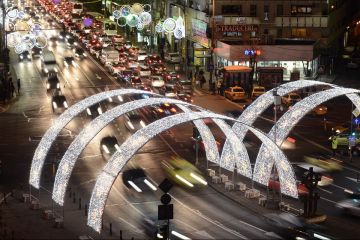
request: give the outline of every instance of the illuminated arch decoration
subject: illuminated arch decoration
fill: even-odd
[[[297,123],[309,112],[315,107],[333,98],[344,95],[349,94],[356,94],[360,93],[360,90],[348,88],[334,88],[310,95],[297,103],[280,118],[277,123],[273,127],[268,134],[269,138],[276,140],[276,144],[280,147],[290,132]],[[255,165],[253,177],[254,181],[258,182],[262,184],[267,185],[268,177],[271,173],[274,162],[273,158],[271,158],[269,152],[272,151],[268,148],[262,145],[259,151]],[[354,102],[355,105],[360,106],[360,100],[358,97],[357,102]]]
[[[168,18],[163,22],[162,26],[165,32],[170,33],[172,33],[175,29],[177,25],[176,24],[176,20],[172,18]]]
[[[174,126],[191,121],[200,119],[209,118],[221,120],[235,120],[224,116],[208,112],[190,112],[188,113],[181,113],[176,116],[169,116],[158,120],[137,131],[129,138],[124,142],[107,163],[98,177],[93,190],[90,201],[89,208],[88,220],[87,224],[96,231],[100,233],[102,222],[102,216],[104,211],[107,198],[113,183],[125,165],[139,149],[154,137],[162,132],[167,130]],[[294,197],[298,197],[297,192],[296,181],[290,163],[286,162],[289,168],[288,171],[292,173],[292,179],[282,179],[280,175],[280,181],[283,181],[284,188],[289,190],[288,194],[293,194]],[[262,140],[267,139],[270,147],[279,153],[279,157],[284,156],[282,152],[277,148],[276,144],[266,137],[260,131],[248,126],[247,127],[251,130]]]
[[[248,125],[252,125],[259,116],[269,107],[273,104],[273,94],[274,88],[258,97],[255,101],[244,110],[237,120],[243,123]],[[287,83],[280,86],[276,88],[277,92],[281,97],[289,93],[303,88],[315,86],[322,86],[338,87],[335,85],[317,81],[305,80],[298,80],[298,81]],[[247,130],[239,123],[235,122],[233,126],[233,130],[237,135],[241,141],[243,141],[247,132]],[[222,153],[220,158],[228,158],[232,156],[227,153],[231,147],[227,139],[226,139],[224,144]],[[359,97],[355,94],[347,94],[346,96],[353,102],[358,109],[360,109],[359,101]]]
[[[56,138],[60,133],[63,128],[74,118],[79,114],[84,111],[90,106],[113,97],[118,96],[129,94],[146,94],[156,96],[161,96],[147,91],[132,89],[117,89],[119,90],[114,90],[97,94],[82,100],[70,107],[56,119],[52,126],[47,130],[40,141],[38,146],[35,151],[32,161],[30,172],[29,183],[38,190],[40,187],[40,182],[42,169],[44,165],[46,156]],[[207,158],[215,163],[219,163],[219,154],[217,150],[215,139],[213,138],[206,143],[206,139],[210,139],[204,137],[204,144]],[[196,125],[198,128],[201,135],[202,136],[208,135],[210,131],[206,125],[197,121]]]
[[[87,145],[98,133],[115,119],[126,113],[137,109],[143,107],[151,105],[164,103],[175,104],[187,113],[192,111],[185,106],[197,107],[188,103],[178,100],[166,98],[149,98],[125,103],[114,108],[97,117],[87,126],[82,130],[68,148],[61,160],[56,174],[53,192],[52,196],[54,201],[63,206],[67,186],[73,169],[77,159],[83,150]],[[245,147],[239,140],[228,125],[224,122],[219,120],[215,120],[218,125],[224,133],[227,138],[229,138],[232,146],[232,153],[236,156],[235,159],[247,159],[243,162],[229,160],[225,162],[218,162],[219,159],[217,149],[209,154],[209,161],[214,162],[218,164],[225,169],[233,171],[235,163],[237,168],[238,173],[249,178],[251,177],[252,173],[250,161]],[[199,127],[199,131],[203,140],[206,145],[211,144],[211,148],[217,147],[213,136],[211,132],[201,120],[198,120],[194,121],[195,127]]]

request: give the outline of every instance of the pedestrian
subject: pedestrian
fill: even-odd
[[[221,88],[222,82],[219,78],[217,81],[216,89],[217,87],[217,94],[221,95]]]
[[[188,78],[191,82],[192,80],[193,74],[191,69],[189,72]]]
[[[206,80],[204,75],[201,75],[200,82],[200,88],[203,88],[203,84],[207,81]]]
[[[14,85],[12,81],[10,81],[10,86],[11,98],[15,96],[15,89]]]
[[[337,136],[333,135],[332,138],[332,143],[331,145],[333,153],[333,156],[336,156],[336,153],[338,145],[338,140]]]
[[[18,94],[20,94],[20,90],[21,86],[20,82],[20,78],[18,78],[17,81],[17,85],[18,89],[16,90],[18,90]]]
[[[221,81],[220,95],[224,96],[222,95],[224,95],[225,86],[223,81]]]

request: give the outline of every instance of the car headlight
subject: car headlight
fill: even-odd
[[[127,121],[128,124],[130,128],[134,130],[134,127],[132,123],[130,122],[132,121]]]
[[[101,107],[98,107],[97,110],[100,116],[102,113],[103,113]]]
[[[54,110],[55,108],[56,110],[58,106],[57,106],[56,102],[52,102]]]
[[[54,68],[54,72],[58,73],[58,69],[56,68]]]
[[[20,59],[22,60],[23,59],[23,55],[20,55]]]
[[[146,125],[143,120],[140,120],[140,125],[144,128]]]
[[[106,145],[102,145],[102,148],[108,155],[110,152],[107,146]]]
[[[57,83],[56,88],[59,89],[60,89],[60,83]]]
[[[45,73],[48,73],[48,69],[46,68],[44,69]]]
[[[92,115],[90,110],[91,109],[87,108],[87,114],[91,116]]]
[[[63,104],[65,108],[68,108],[68,105],[66,101],[64,101]]]
[[[67,68],[68,67],[68,63],[65,61],[64,60],[64,64]]]
[[[47,83],[46,87],[47,85],[47,89],[50,89],[50,83]]]

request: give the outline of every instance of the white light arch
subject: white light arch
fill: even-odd
[[[148,99],[137,100],[125,103],[109,110],[96,118],[80,132],[68,148],[61,160],[56,173],[52,197],[54,201],[60,205],[63,205],[67,186],[76,161],[83,150],[92,139],[105,127],[115,119],[126,113],[146,106],[163,103],[176,104],[186,112],[192,112],[186,107],[180,104],[195,107],[195,106],[179,100],[164,98],[150,98]],[[233,172],[235,163],[238,171],[242,175],[251,178],[252,174],[251,166],[245,146],[239,140],[226,123],[219,120],[216,120],[224,134],[231,140],[232,151],[235,156],[235,162],[232,158],[225,162],[218,163],[222,167]],[[202,136],[204,143],[210,142],[214,138],[211,131],[206,131]],[[205,124],[200,120],[195,120],[194,122],[196,126],[203,128]],[[247,159],[243,162],[239,162],[240,159]],[[214,155],[210,160],[214,163]],[[198,129],[200,131],[205,129]]]
[[[353,96],[360,93],[360,90],[347,88],[334,88],[317,93],[313,94],[297,103],[281,117],[273,127],[268,134],[269,138],[276,139],[276,144],[281,147],[281,145],[295,125],[309,112],[315,107],[333,98],[344,95],[349,94]],[[253,176],[253,180],[262,184],[267,185],[268,181],[268,176],[270,176],[274,161],[269,154],[270,150],[266,147],[262,145],[259,151],[255,164]],[[353,103],[358,107],[360,104],[360,98],[357,98],[357,101]]]
[[[335,88],[339,88],[338,86],[331,84],[317,81],[305,80],[299,80],[284,84],[276,88],[268,91],[257,98],[252,104],[248,106],[238,118],[239,122],[249,125],[252,125],[259,116],[269,107],[273,104],[273,91],[276,89],[279,96],[283,96],[291,92],[308,87],[319,86],[329,86]],[[233,126],[233,130],[237,135],[240,140],[243,141],[247,131],[240,123],[235,122]],[[354,104],[360,110],[360,97],[356,94],[345,94]],[[228,152],[231,146],[226,138],[221,157],[222,158],[227,158],[231,157]]]
[[[102,218],[107,198],[113,183],[125,165],[139,149],[155,136],[177,125],[199,119],[209,118],[221,120],[219,119],[236,120],[218,114],[207,112],[191,112],[187,113],[180,113],[176,115],[163,118],[156,121],[139,130],[124,142],[107,163],[98,177],[93,190],[89,205],[88,226],[92,227],[95,231],[100,232],[101,228]],[[260,140],[275,152],[277,157],[282,160],[280,165],[276,167],[285,168],[289,178],[285,179],[283,175],[279,175],[282,189],[286,190],[286,194],[296,198],[298,197],[296,182],[295,176],[291,164],[286,159],[286,157],[281,150],[277,147],[275,143],[268,138],[260,131],[249,126],[247,126]]]
[[[29,181],[30,185],[38,189],[40,188],[40,181],[41,177],[42,169],[44,165],[46,157],[53,143],[62,130],[71,120],[84,111],[89,107],[95,104],[110,98],[117,96],[121,96],[127,94],[146,94],[161,97],[161,95],[156,94],[141,90],[133,89],[120,89],[104,92],[99,93],[82,100],[68,108],[65,112],[60,115],[46,132],[43,136],[38,146],[35,151],[31,165]],[[198,121],[195,123],[198,128],[201,136],[207,135],[212,136],[204,140],[204,144],[208,160],[214,162],[219,163],[219,154],[216,146],[216,142],[209,129],[202,121]]]

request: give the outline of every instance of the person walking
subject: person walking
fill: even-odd
[[[333,153],[333,156],[336,156],[336,153],[338,145],[338,140],[337,136],[333,135],[332,137],[332,141],[331,145]]]
[[[17,85],[18,89],[17,87],[18,93],[19,94],[20,94],[20,90],[21,86],[20,82],[20,78],[18,78],[17,81]]]
[[[222,82],[219,78],[217,81],[216,90],[217,88],[217,94],[221,95],[221,88]]]
[[[200,80],[200,88],[203,88],[203,85],[206,81],[205,77],[202,73]]]
[[[10,81],[10,86],[11,98],[15,96],[15,89],[14,85],[12,81]]]

